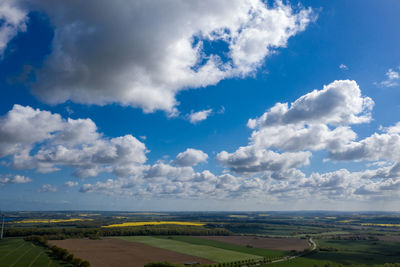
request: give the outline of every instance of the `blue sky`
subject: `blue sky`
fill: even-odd
[[[400,185],[399,154],[400,143],[399,104],[400,42],[398,13],[400,9],[399,1],[267,1],[210,1],[181,3],[177,1],[116,1],[113,6],[107,1],[66,1],[59,4],[44,0],[4,1],[0,2],[0,104],[0,200],[2,209],[42,210],[65,209],[128,210],[256,210],[299,209],[398,210]]]

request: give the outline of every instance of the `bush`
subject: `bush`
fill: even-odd
[[[178,266],[171,263],[167,262],[155,262],[153,263],[149,263],[143,266],[146,267],[174,267]]]

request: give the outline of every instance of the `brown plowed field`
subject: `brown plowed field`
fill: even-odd
[[[400,236],[396,235],[392,236],[378,236],[377,235],[378,239],[385,241],[400,242]]]
[[[260,248],[276,250],[283,250],[287,251],[294,250],[301,251],[309,247],[308,241],[304,239],[288,238],[271,238],[267,237],[245,236],[202,236],[201,238],[223,242],[244,246],[249,245],[256,248]]]
[[[50,244],[66,249],[76,257],[87,260],[95,267],[120,267],[124,266],[137,267],[141,267],[147,263],[154,262],[167,261],[173,263],[179,263],[196,262],[208,264],[213,263],[212,261],[205,259],[150,246],[143,244],[134,242],[130,242],[118,239],[110,238],[106,238],[102,240],[76,239],[58,240],[49,241]]]

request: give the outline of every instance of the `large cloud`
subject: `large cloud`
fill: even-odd
[[[176,167],[163,163],[160,162],[153,165],[147,172],[145,177],[148,178],[168,178],[179,181],[182,180],[187,180],[191,179],[194,175],[194,170],[190,167]]]
[[[316,150],[320,150],[325,149],[332,150],[342,146],[353,140],[357,137],[356,133],[348,127],[338,127],[332,130],[326,124],[314,124],[308,125],[290,124],[288,125],[282,125],[270,127],[265,127],[259,130],[253,131],[250,139],[253,145],[259,147],[268,147],[290,151],[295,151],[307,149]]]
[[[250,119],[247,125],[251,128],[302,123],[312,124],[313,123],[321,123],[331,125],[345,125],[369,122],[371,118],[370,112],[374,104],[371,98],[362,96],[361,91],[358,85],[355,81],[345,80],[338,80],[327,85],[321,90],[315,90],[301,97],[294,102],[289,107],[288,103],[278,103],[257,119]]]
[[[97,130],[95,123],[89,119],[64,119],[59,115],[26,106],[14,105],[13,109],[0,118],[0,157],[11,158],[10,163],[15,169],[30,169],[35,168],[40,172],[50,172],[58,170],[62,166],[67,166],[75,168],[75,176],[82,177],[96,176],[102,172],[112,172],[118,176],[126,176],[140,173],[147,168],[144,164],[147,159],[146,155],[147,150],[144,144],[131,135],[127,135],[114,138],[105,138]]]
[[[374,103],[371,98],[362,96],[360,88],[355,81],[343,80],[337,80],[327,85],[321,90],[315,90],[300,97],[290,105],[286,103],[277,103],[260,117],[248,120],[248,126],[254,129],[250,138],[250,142],[247,146],[241,147],[231,154],[223,150],[217,156],[217,160],[223,165],[238,173],[246,173],[273,172],[266,175],[280,179],[287,177],[291,177],[290,173],[294,173],[293,168],[298,168],[308,164],[312,152],[306,150],[322,150],[335,151],[355,140],[357,135],[348,125],[368,122],[372,119],[370,113]]]
[[[347,160],[345,161],[354,160],[361,161],[365,160],[369,161],[382,160],[396,161],[400,161],[400,135],[396,133],[387,132],[382,134],[376,133],[366,138],[356,142],[351,142],[347,144],[343,145],[332,151],[330,151],[329,158],[335,160]]]
[[[220,152],[217,156],[217,160],[223,165],[238,173],[256,173],[266,171],[280,172],[287,169],[296,168],[309,164],[309,159],[311,156],[311,152],[288,152],[280,154],[269,150],[262,149],[252,146],[245,147],[241,147],[233,153],[229,153],[225,151]]]
[[[105,104],[114,102],[142,108],[146,113],[161,109],[174,114],[177,103],[175,96],[180,90],[203,87],[215,84],[221,80],[232,77],[243,77],[255,71],[276,48],[285,47],[289,38],[303,30],[315,17],[311,9],[297,8],[295,10],[278,0],[272,7],[259,0],[218,0],[190,1],[168,0],[164,1],[144,0],[133,1],[123,0],[89,0],[83,1],[19,0],[32,10],[38,10],[46,13],[55,29],[52,51],[45,62],[43,68],[37,72],[37,81],[33,91],[39,98],[48,103],[58,103],[70,100],[81,103]],[[222,51],[210,51],[206,47],[209,42],[221,42],[227,48]]]

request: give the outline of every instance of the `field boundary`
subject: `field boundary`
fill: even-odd
[[[33,249],[34,249],[34,245],[33,244],[29,244],[31,245],[30,249],[27,250],[16,259],[17,260],[13,262],[9,267],[11,267],[15,265],[19,260],[23,258],[23,256],[24,256]]]
[[[32,261],[30,265],[27,267],[31,267],[36,261],[44,252],[43,250],[42,252],[37,255]]]

